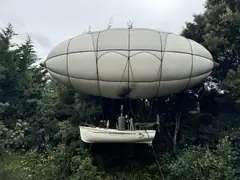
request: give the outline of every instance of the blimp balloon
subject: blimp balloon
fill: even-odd
[[[199,83],[210,75],[215,65],[213,58],[209,51],[196,42],[179,35],[148,29],[135,28],[131,29],[118,28],[116,29],[109,29],[96,32],[92,32],[74,37],[63,42],[56,46],[48,55],[44,63],[45,66],[52,77],[64,85],[69,86],[81,92],[93,95],[117,99],[126,97],[136,99],[157,97],[179,92],[187,88],[190,88]]]

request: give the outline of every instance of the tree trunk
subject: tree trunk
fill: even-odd
[[[173,139],[173,150],[175,150],[177,145],[177,140],[178,132],[180,125],[180,121],[182,112],[180,112],[176,114],[175,119],[175,129]]]

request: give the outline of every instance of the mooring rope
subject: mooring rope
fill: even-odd
[[[163,173],[158,160],[157,155],[152,144],[153,143],[149,144],[150,147],[151,145],[153,153],[158,167],[162,180],[166,180],[165,179],[163,175]]]

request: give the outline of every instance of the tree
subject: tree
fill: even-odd
[[[210,50],[215,60],[220,63],[220,67],[213,72],[213,77],[193,88],[180,93],[160,98],[146,100],[115,100],[84,95],[62,85],[50,78],[44,69],[33,65],[38,59],[30,36],[21,44],[13,44],[12,37],[16,34],[10,25],[0,33],[0,159],[0,180],[2,173],[10,178],[29,179],[39,178],[46,179],[160,179],[155,163],[156,160],[148,146],[140,145],[122,145],[119,149],[119,144],[86,146],[79,138],[79,124],[97,124],[101,118],[115,120],[120,110],[120,105],[124,104],[124,110],[140,121],[155,121],[157,113],[161,117],[160,124],[160,130],[155,138],[153,146],[161,160],[161,168],[166,179],[238,179],[240,172],[240,145],[239,131],[240,125],[239,117],[240,113],[239,100],[240,96],[239,87],[240,87],[238,62],[239,58],[239,12],[240,2],[236,0],[207,0],[205,7],[205,13],[198,15],[194,15],[194,23],[188,23],[181,34],[200,43]],[[217,84],[217,89],[210,86],[215,77]],[[93,166],[91,161],[98,161],[98,167]],[[128,28],[132,28],[132,22],[128,22]],[[107,27],[111,28],[111,21]],[[103,168],[105,173],[100,173]]]
[[[238,63],[240,59],[240,33],[239,29],[240,19],[240,5],[239,1],[231,0],[215,1],[217,0],[208,0],[205,5],[206,11],[201,15],[194,15],[194,23],[187,23],[186,27],[181,34],[202,44],[209,49],[213,56],[215,61],[217,61],[220,65],[214,73],[214,77],[220,80],[225,78],[229,69],[238,67]]]

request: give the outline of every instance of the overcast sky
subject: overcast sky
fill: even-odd
[[[192,15],[202,13],[204,9],[203,6],[205,0],[67,0],[63,1],[57,0],[0,0],[0,28],[4,28],[8,23],[12,24],[16,32],[19,34],[16,41],[20,42],[26,39],[26,35],[29,34],[34,42],[39,56],[44,58],[52,48],[62,41],[87,31],[90,25],[92,31],[106,29],[110,18],[112,19],[112,27],[127,27],[127,21],[133,21],[133,27],[151,28],[179,34],[184,26],[185,22],[193,19]]]

